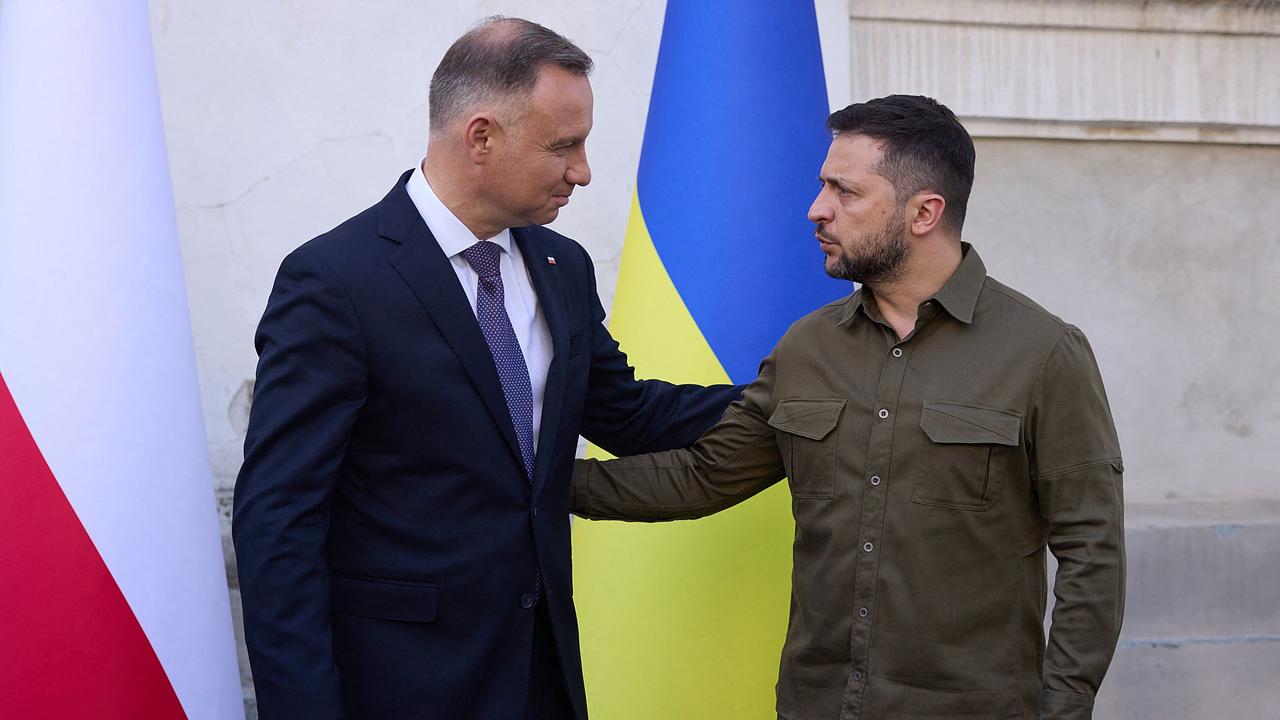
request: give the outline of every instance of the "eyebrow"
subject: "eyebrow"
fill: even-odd
[[[819,175],[818,179],[824,184],[833,183],[846,189],[857,190],[862,188],[859,184],[848,179],[837,175],[827,176]]]

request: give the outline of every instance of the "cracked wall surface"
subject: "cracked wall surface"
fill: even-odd
[[[200,377],[203,404],[234,614],[239,628],[239,598],[229,528],[232,489],[241,459],[254,371],[253,333],[283,255],[381,198],[403,170],[417,164],[425,149],[427,122],[426,90],[432,70],[451,41],[478,19],[493,14],[522,15],[549,25],[579,43],[595,58],[596,123],[589,147],[595,176],[592,185],[579,191],[554,228],[580,240],[598,260],[602,296],[611,297],[630,200],[664,4],[635,1],[604,3],[547,2],[534,7],[515,2],[310,4],[294,2],[224,3],[166,0],[151,3],[157,64]],[[243,642],[239,644],[248,715],[255,715]]]

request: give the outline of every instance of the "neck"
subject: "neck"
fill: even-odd
[[[429,145],[422,167],[422,171],[431,189],[449,211],[455,215],[478,240],[488,239],[508,228],[486,212],[486,204],[461,167],[438,153],[434,153]]]
[[[959,266],[963,258],[959,241],[947,237],[934,240],[926,240],[913,247],[904,264],[903,270],[896,279],[882,283],[867,283],[868,287],[874,295],[878,308],[901,339],[906,337],[914,330],[920,305],[938,292],[947,282]]]

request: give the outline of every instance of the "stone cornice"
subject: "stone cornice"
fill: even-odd
[[[933,96],[970,120],[974,136],[1280,145],[1280,2],[1163,2],[1128,0],[954,0],[947,2],[916,0],[854,0],[850,4],[850,95],[856,99],[903,92]]]

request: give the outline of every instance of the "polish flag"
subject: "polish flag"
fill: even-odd
[[[203,428],[145,0],[0,0],[0,717],[26,720],[244,718],[217,521]]]

